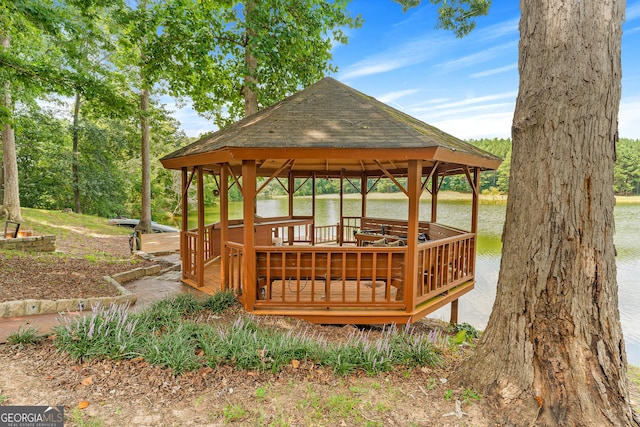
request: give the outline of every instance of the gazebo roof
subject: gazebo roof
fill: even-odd
[[[460,173],[462,166],[478,167],[482,169],[496,169],[501,162],[499,158],[337,81],[328,77],[270,107],[207,136],[160,159],[166,168],[175,169],[200,165],[215,172],[221,163],[230,163],[232,167],[239,167],[244,159],[258,160],[261,175],[267,175],[284,166],[282,173],[301,171],[334,174],[339,171],[350,173],[379,173],[381,163],[389,169],[401,174],[409,159],[423,160],[425,167],[436,165],[442,173]]]

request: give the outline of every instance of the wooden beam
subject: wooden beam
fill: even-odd
[[[182,188],[183,196],[181,202],[182,207],[181,208],[182,212],[180,242],[180,252],[182,260],[182,279],[185,279],[185,272],[188,271],[187,264],[188,266],[187,247],[187,237],[185,232],[188,231],[188,199],[184,196],[187,192],[189,181],[187,175],[187,167],[182,167]]]
[[[338,239],[338,244],[342,247],[344,239],[343,233],[344,235],[344,221],[343,216],[344,204],[343,200],[344,194],[343,190],[344,178],[341,172],[340,179],[340,189],[339,212],[340,216],[339,216]]]
[[[187,193],[193,179],[194,175],[196,171],[196,168],[192,168],[191,174],[188,180],[189,181],[184,181],[184,177],[183,179],[182,198],[184,201],[187,197]],[[182,168],[183,172],[183,174],[186,173],[187,168]]]
[[[407,312],[413,312],[415,309],[415,304],[417,292],[417,286],[421,285],[416,273],[418,269],[418,254],[419,214],[419,208],[422,183],[421,178],[422,164],[422,160],[410,160],[409,162],[407,187],[409,200],[408,206],[407,251],[405,257],[404,298]]]
[[[243,189],[238,177],[234,172],[229,163],[226,163],[227,170],[234,180],[235,184],[239,186],[238,187],[241,193],[243,193]]]
[[[361,217],[366,217],[367,207],[367,195],[369,190],[368,189],[368,179],[367,174],[363,172],[361,176]]]
[[[222,167],[220,173],[220,180],[221,186],[219,186],[220,192],[220,228],[221,268],[221,289],[225,290],[229,288],[230,284],[228,280],[229,276],[229,270],[228,259],[226,251],[226,247],[229,237],[229,196],[229,177],[227,167]]]
[[[422,185],[422,189],[423,193],[426,187],[429,180],[433,178],[433,177],[436,172],[438,165],[439,167],[439,162],[436,162],[433,167],[430,171],[428,175],[424,181]],[[430,189],[429,192],[431,193]]]
[[[256,175],[256,165],[255,160],[244,160],[242,168],[243,186],[243,217],[244,221],[243,234],[244,253],[242,270],[243,274],[242,282],[243,284],[243,298],[245,311],[252,312],[257,297],[256,276],[255,229],[255,213]]]
[[[430,220],[433,224],[437,222],[437,215],[438,193],[439,188],[438,181],[438,176],[436,173],[432,178],[431,182],[432,186],[431,192],[432,196],[431,207],[431,215]]]
[[[279,168],[273,173],[271,175],[260,187],[257,191],[256,195],[260,193],[266,186],[284,170],[291,165],[292,168],[295,163],[295,159],[290,159],[286,161],[285,161],[281,167]]]
[[[468,166],[465,166],[464,169],[465,174],[474,194],[474,195],[478,195],[479,188],[476,184],[474,179],[471,176],[471,174]]]
[[[376,164],[383,172],[389,179],[391,179],[406,196],[409,197],[409,194],[406,188],[404,188],[391,173],[377,160],[373,160]]]
[[[197,189],[198,219],[198,225],[197,256],[197,280],[198,286],[204,286],[205,255],[205,224],[204,211],[205,213],[204,204],[204,175],[202,166],[197,167],[198,174]]]

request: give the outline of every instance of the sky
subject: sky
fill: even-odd
[[[455,37],[451,32],[435,28],[437,10],[426,0],[418,7],[403,13],[401,5],[388,0],[353,0],[348,7],[352,15],[360,14],[364,20],[362,27],[348,31],[349,45],[335,45],[332,62],[339,70],[332,77],[391,106],[462,139],[509,138],[518,86],[519,1],[494,0],[487,16],[478,18],[476,28],[467,36],[461,39]],[[619,135],[623,138],[640,139],[640,7],[640,0],[628,0],[622,40],[622,96],[619,114]],[[187,135],[195,137],[217,128],[209,121],[200,117],[191,108],[176,109],[174,115]]]

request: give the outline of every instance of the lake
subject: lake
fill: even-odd
[[[620,204],[614,210],[616,232],[614,238],[617,251],[617,279],[619,290],[619,308],[629,364],[640,365],[640,291],[638,285],[640,274],[640,238],[638,223],[640,216],[640,204]],[[479,208],[479,222],[475,290],[459,299],[459,322],[466,322],[479,329],[485,329],[494,302],[501,255],[501,237],[506,209],[505,204],[481,204]],[[464,201],[452,201],[440,200],[438,204],[438,222],[464,229],[470,229],[471,219],[471,203]],[[367,202],[367,214],[374,217],[406,219],[407,201],[400,199],[379,199],[369,198]],[[339,200],[332,198],[317,198],[316,203],[316,225],[336,224],[339,219]],[[266,217],[286,215],[288,211],[286,198],[258,199],[257,213],[261,216]],[[346,216],[360,216],[360,199],[345,199],[344,208]],[[311,215],[311,198],[296,198],[296,215]],[[430,202],[426,200],[420,204],[420,219],[430,220]],[[241,218],[242,202],[237,202],[230,205],[230,217]],[[206,223],[217,221],[219,216],[218,208],[207,208]],[[435,312],[430,317],[449,320],[449,305]],[[190,221],[190,227],[196,227],[195,218]]]

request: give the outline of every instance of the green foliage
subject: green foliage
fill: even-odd
[[[14,346],[23,347],[26,345],[33,345],[39,342],[43,338],[38,334],[38,330],[32,327],[24,328],[21,325],[18,331],[10,333],[7,338],[7,343]]]
[[[640,194],[640,140],[620,139],[616,145],[616,162],[614,168],[614,193],[622,195],[635,195]]]
[[[91,118],[100,112],[93,110],[93,104],[87,104],[85,110],[87,114],[79,129],[80,149],[75,156],[77,160],[82,212],[105,217],[120,215],[135,217],[139,216],[140,182],[140,169],[139,138],[136,123],[118,118]],[[23,206],[36,208],[56,210],[73,207],[73,185],[71,164],[74,156],[69,121],[59,117],[53,106],[43,110],[37,106],[29,106],[16,111],[16,139],[21,201]],[[178,125],[163,109],[153,107],[151,121],[154,128],[151,172],[153,209],[159,216],[166,212],[172,212],[179,203],[179,175],[164,169],[157,159],[168,152],[188,143],[188,139],[178,131]]]
[[[95,307],[90,316],[71,320],[55,328],[55,346],[78,360],[86,360],[108,358],[117,360],[142,357],[152,364],[169,368],[177,374],[205,366],[229,365],[241,369],[256,369],[264,371],[278,371],[294,361],[308,361],[330,367],[341,376],[360,370],[372,374],[390,370],[397,366],[436,366],[442,361],[434,345],[434,336],[417,333],[410,327],[399,330],[394,326],[383,330],[380,338],[373,339],[368,332],[358,332],[342,344],[330,344],[323,337],[315,336],[304,330],[283,332],[260,326],[253,317],[240,317],[230,326],[218,327],[188,319],[211,306],[211,300],[200,302],[190,295],[186,294],[160,301],[140,313],[130,313],[125,306]]]
[[[227,404],[223,409],[223,415],[225,424],[230,423],[234,423],[242,420],[248,416],[249,414],[247,410],[243,408],[240,404]]]
[[[438,4],[438,22],[435,28],[440,28],[452,31],[458,37],[463,37],[470,33],[475,27],[475,18],[481,16],[487,15],[489,8],[491,4],[491,0],[430,0],[430,4]],[[393,0],[402,5],[404,10],[420,5],[421,0]]]
[[[451,331],[454,335],[452,341],[454,345],[458,345],[469,342],[479,337],[479,332],[471,325],[467,323],[463,323],[461,324],[451,324],[450,327]]]
[[[234,2],[222,3],[169,1],[161,3],[153,11],[158,27],[163,29],[150,41],[148,57],[149,70],[159,77],[166,79],[170,91],[173,95],[190,97],[196,110],[212,118],[221,127],[244,116],[244,86],[257,91],[258,109],[266,108],[302,87],[309,85],[335,69],[330,63],[333,43],[346,43],[347,39],[344,29],[361,26],[361,18],[351,18],[346,8],[348,1],[304,0],[306,1],[270,1]],[[258,62],[254,69],[246,63],[247,54]],[[249,74],[255,79],[255,83],[250,83],[244,79]]]
[[[224,311],[230,307],[239,304],[233,292],[227,292],[219,292],[205,300],[202,305],[206,308],[210,309],[213,313],[220,313]]]
[[[468,389],[465,389],[462,395],[463,400],[468,404],[475,400],[480,400],[482,397],[482,395],[475,391],[471,389],[467,388]]]

